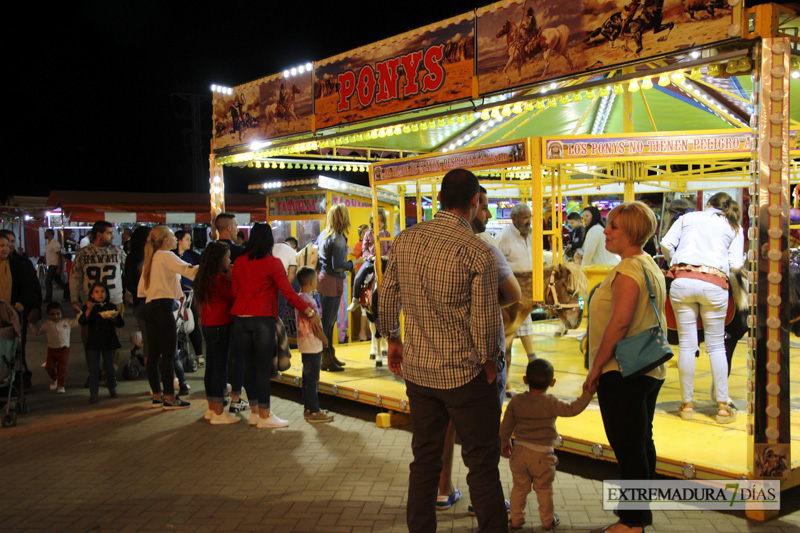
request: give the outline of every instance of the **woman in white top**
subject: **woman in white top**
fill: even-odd
[[[145,257],[137,291],[140,298],[146,298],[144,317],[146,323],[148,348],[149,355],[146,368],[153,396],[152,407],[162,407],[167,410],[188,407],[189,403],[182,400],[174,394],[174,384],[173,361],[177,346],[177,336],[176,323],[173,313],[176,300],[182,296],[180,281],[181,275],[193,281],[198,267],[190,265],[171,252],[177,247],[177,240],[170,227],[158,225],[151,230],[145,249]],[[163,388],[163,401],[160,397],[162,388],[159,379],[159,369]]]
[[[718,410],[716,422],[729,423],[735,420],[736,412],[728,403],[728,367],[724,343],[725,320],[728,304],[728,278],[731,268],[740,268],[744,262],[743,248],[744,238],[739,223],[741,213],[738,203],[725,193],[721,192],[711,197],[704,211],[685,214],[671,227],[660,243],[666,259],[670,261],[670,276],[675,278],[670,287],[670,298],[676,318],[679,340],[679,361],[682,401],[679,412],[682,419],[691,419],[693,415],[692,399],[696,352],[698,348],[697,331],[697,317],[702,317],[706,347],[710,360]]]
[[[586,229],[582,251],[580,250],[576,253],[582,253],[582,258],[580,264],[583,267],[594,265],[617,265],[620,261],[620,257],[606,249],[606,238],[604,234],[605,223],[603,223],[601,214],[598,208],[590,206],[583,209],[583,222]]]

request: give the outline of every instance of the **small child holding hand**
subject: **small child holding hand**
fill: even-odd
[[[31,321],[29,332],[34,335],[46,335],[48,347],[45,368],[51,381],[50,390],[59,393],[65,393],[65,385],[67,368],[70,350],[70,339],[71,329],[78,325],[78,318],[62,319],[62,305],[58,302],[50,302],[46,308],[48,319],[37,327],[36,321]]]
[[[509,464],[513,479],[513,486],[510,499],[511,529],[520,529],[525,521],[525,508],[527,496],[533,487],[537,496],[540,518],[544,529],[553,529],[561,520],[554,512],[552,488],[558,462],[553,446],[558,436],[555,426],[556,417],[563,416],[569,417],[578,415],[586,408],[594,394],[593,390],[584,392],[579,398],[568,404],[547,393],[547,389],[555,385],[554,369],[551,363],[544,359],[538,358],[529,362],[523,380],[529,387],[529,392],[513,396],[507,407],[500,429],[501,454],[510,460]],[[513,452],[510,439],[513,432],[516,438]]]
[[[95,282],[90,288],[88,302],[81,310],[79,321],[80,325],[88,325],[88,334],[86,345],[90,363],[89,387],[91,404],[97,403],[99,386],[99,368],[101,356],[105,368],[107,384],[110,396],[115,399],[118,395],[116,391],[117,384],[114,366],[113,351],[121,347],[116,332],[116,328],[120,328],[125,324],[122,316],[118,313],[115,305],[109,302],[107,289],[103,283]]]
[[[304,312],[295,310],[296,315],[298,348],[302,355],[303,368],[302,385],[302,397],[304,405],[304,419],[311,423],[332,421],[334,417],[326,411],[320,409],[318,395],[318,383],[320,375],[322,348],[328,346],[328,340],[322,331],[314,328],[311,321]],[[296,278],[301,287],[300,297],[307,302],[309,306],[319,314],[320,310],[313,295],[316,289],[317,277],[315,269],[304,266],[297,271]]]

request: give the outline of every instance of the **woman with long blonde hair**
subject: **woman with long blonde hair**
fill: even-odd
[[[199,267],[190,265],[171,252],[177,247],[177,240],[170,227],[159,225],[151,229],[145,248],[145,255],[141,276],[137,290],[139,298],[146,298],[144,318],[146,324],[149,355],[146,368],[153,396],[152,407],[161,407],[166,410],[189,407],[189,403],[182,400],[174,394],[174,380],[173,361],[177,348],[177,333],[175,319],[173,313],[177,299],[182,295],[180,281],[181,275],[193,281]],[[162,390],[161,383],[163,383],[163,400],[161,396]],[[161,379],[159,384],[159,370]]]
[[[333,328],[340,303],[347,272],[353,272],[354,266],[362,264],[367,258],[363,256],[353,261],[347,259],[349,249],[346,236],[350,229],[350,220],[349,211],[345,205],[338,204],[331,207],[328,212],[326,226],[317,241],[320,268],[317,287],[320,297],[323,332],[329,340],[329,346],[322,351],[321,369],[327,371],[343,371],[340,361],[336,360],[333,345]]]

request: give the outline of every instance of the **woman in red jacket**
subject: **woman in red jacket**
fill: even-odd
[[[208,405],[205,418],[213,425],[239,422],[240,418],[223,410],[224,395],[227,381],[227,364],[230,347],[230,338],[233,319],[230,311],[234,301],[230,279],[231,254],[229,246],[225,242],[217,241],[209,244],[201,256],[198,272],[193,285],[195,297],[201,316],[202,333],[206,341],[207,355],[204,381]]]
[[[232,278],[232,289],[235,300],[231,312],[234,317],[234,333],[245,356],[246,365],[245,384],[251,409],[250,424],[262,428],[287,427],[288,422],[279,418],[270,412],[270,394],[272,367],[276,335],[275,322],[278,318],[278,289],[285,296],[290,305],[310,318],[315,327],[321,329],[319,317],[293,289],[289,282],[282,262],[271,254],[274,242],[272,231],[269,225],[258,223],[253,226],[244,253],[235,261]]]

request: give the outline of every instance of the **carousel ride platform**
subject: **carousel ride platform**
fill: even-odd
[[[668,374],[660,392],[653,426],[658,457],[657,472],[672,477],[694,476],[698,479],[738,478],[748,475],[746,420],[747,353],[745,342],[741,341],[735,351],[729,383],[730,397],[740,411],[734,423],[722,425],[715,422],[716,404],[710,396],[711,372],[707,355],[703,353],[696,361],[694,410],[694,420],[682,420],[677,413],[681,401],[677,361],[677,346],[672,347],[676,356],[667,363]],[[409,406],[403,379],[392,374],[386,365],[377,369],[374,361],[369,359],[369,342],[358,342],[336,346],[337,357],[348,364],[343,372],[321,372],[319,387],[321,393],[377,406],[390,412],[379,416],[379,423],[383,425],[408,423]],[[534,322],[536,355],[549,359],[555,368],[556,385],[549,391],[567,401],[578,397],[586,375],[580,345],[580,338],[586,329],[571,331],[563,337],[554,336],[559,323],[552,321]],[[614,462],[615,457],[606,437],[596,397],[586,410],[575,418],[558,418],[557,428],[562,438],[560,450]],[[791,474],[781,483],[784,490],[800,484],[800,339],[793,337],[790,364],[792,409],[791,418]],[[510,384],[520,392],[525,390],[522,379],[528,359],[519,340],[514,340],[510,365]],[[291,369],[279,374],[274,381],[300,387],[302,378],[302,366],[300,354],[294,351]]]

